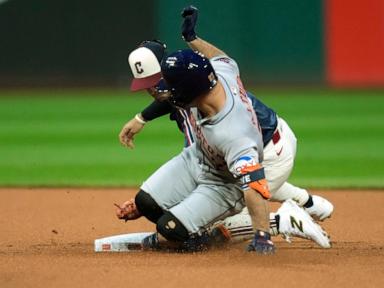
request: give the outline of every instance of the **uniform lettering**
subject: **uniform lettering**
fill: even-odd
[[[202,128],[196,124],[196,121],[192,113],[188,113],[189,115],[189,121],[195,133],[196,138],[197,142],[201,148],[202,151],[207,157],[211,162],[211,163],[215,165],[216,169],[221,170],[222,170],[226,167],[226,163],[224,157],[217,152],[208,142],[206,138],[203,133]]]
[[[240,78],[241,77],[237,77],[237,82],[239,89],[240,98],[241,100],[246,106],[247,111],[251,114],[252,123],[257,127],[260,132],[261,132],[261,128],[259,124],[254,110],[249,100],[248,99],[245,88],[244,87]]]
[[[142,66],[141,62],[136,62],[134,65],[136,69],[136,72],[139,74],[141,74],[145,71],[143,70],[141,64]]]
[[[296,228],[295,227],[299,229],[300,231],[304,233],[303,229],[303,225],[302,221],[299,221],[299,224],[297,221],[293,216],[290,216],[290,221],[292,228]]]

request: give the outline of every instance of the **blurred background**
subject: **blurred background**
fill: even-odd
[[[294,130],[299,141],[297,161],[292,177],[293,182],[311,187],[384,188],[384,32],[384,0],[319,0],[303,1],[299,0],[185,1],[155,0],[128,1],[120,0],[101,1],[79,0],[0,0],[0,186],[137,186],[163,163],[182,149],[183,141],[174,124],[164,117],[149,124],[137,138],[135,150],[129,151],[119,145],[117,136],[123,124],[150,103],[152,99],[144,93],[131,94],[128,89],[131,78],[126,56],[144,39],[158,39],[168,44],[168,51],[186,47],[180,37],[181,11],[184,6],[192,4],[199,8],[198,35],[219,47],[238,62],[245,86],[284,118]]]

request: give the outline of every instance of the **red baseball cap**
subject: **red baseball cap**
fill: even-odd
[[[136,91],[149,88],[154,86],[160,81],[161,77],[161,70],[160,63],[165,53],[166,46],[160,42],[156,41],[144,41],[138,48],[131,52],[128,58],[128,62],[130,66],[134,78],[132,81],[130,89],[132,91]]]

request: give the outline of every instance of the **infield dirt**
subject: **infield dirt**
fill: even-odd
[[[330,234],[334,245],[331,249],[325,250],[306,240],[295,239],[291,245],[280,238],[274,238],[277,249],[276,255],[270,256],[261,256],[244,252],[245,243],[196,254],[174,254],[151,252],[113,253],[94,253],[93,248],[94,239],[117,234],[154,230],[154,226],[144,219],[124,223],[115,218],[113,202],[120,203],[134,196],[136,189],[49,189],[15,189],[1,188],[0,193],[0,287],[184,287],[307,287],[384,287],[384,191],[316,191],[316,194],[324,196],[334,203],[335,211],[331,219],[326,220],[322,225]],[[272,211],[279,205],[273,204]]]

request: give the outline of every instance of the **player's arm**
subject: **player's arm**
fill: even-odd
[[[236,138],[230,142],[219,144],[219,149],[223,152],[228,168],[237,180],[239,185],[243,191],[245,201],[251,217],[253,229],[255,234],[252,242],[248,248],[251,251],[256,251],[260,253],[267,254],[273,253],[274,249],[273,243],[270,239],[269,228],[269,204],[268,199],[271,197],[265,176],[264,169],[259,162],[259,154],[253,145],[253,140],[246,138]]]
[[[172,112],[173,108],[169,102],[165,101],[161,101],[155,100],[140,113],[140,114],[142,118],[145,122],[151,121]]]
[[[224,52],[213,45],[204,40],[200,38],[196,38],[196,39],[190,42],[187,42],[188,46],[192,49],[200,52],[203,54],[209,59],[213,58],[217,56],[226,56],[225,52]]]
[[[132,119],[125,124],[119,134],[119,139],[121,144],[129,148],[134,148],[133,140],[135,135],[139,133],[144,127],[147,122],[153,120],[162,116],[168,114],[173,110],[172,106],[168,102],[164,101],[159,101],[155,100],[140,113],[135,115]]]
[[[251,163],[243,164],[240,159],[239,164],[235,164],[238,177],[242,186],[244,194],[245,201],[251,217],[254,231],[258,231],[269,232],[269,208],[267,200],[271,197],[268,187],[267,182],[265,178],[264,169],[261,164],[257,163]],[[245,157],[249,158],[249,156],[239,158],[241,159]]]
[[[225,56],[225,52],[224,52],[213,45],[202,39],[197,37],[195,30],[195,28],[197,21],[198,13],[198,9],[192,5],[184,8],[181,15],[184,19],[182,25],[182,36],[183,38],[191,49],[196,50],[204,54],[207,58],[211,59],[212,58],[220,55]]]
[[[251,217],[253,227],[254,231],[261,231],[269,233],[270,229],[269,224],[269,205],[265,198],[256,190],[251,188],[247,188],[249,189],[244,190],[244,196],[247,208]]]
[[[250,251],[255,251],[262,254],[269,254],[274,253],[274,245],[271,239],[269,224],[269,204],[267,200],[270,198],[270,194],[265,177],[263,167],[259,164],[247,166],[241,169],[241,174],[240,178],[242,183],[246,183],[244,188],[244,197],[252,222],[253,229],[255,233],[252,241],[247,248]]]

